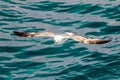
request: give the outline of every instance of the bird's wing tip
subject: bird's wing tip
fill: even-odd
[[[84,41],[84,43],[91,44],[104,44],[110,42],[112,40],[105,40],[93,39],[88,39]]]
[[[13,31],[14,34],[21,37],[28,37],[30,35],[28,33],[17,31]]]
[[[98,40],[100,41],[95,41],[95,44],[105,44],[113,40]]]

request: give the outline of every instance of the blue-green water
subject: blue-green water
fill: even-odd
[[[120,0],[0,0],[0,80],[120,80],[120,4]],[[11,32],[14,30],[32,32],[48,31],[56,33],[63,33],[68,31],[71,32],[75,32],[81,35],[84,35],[88,37],[97,38],[108,39],[112,39],[112,41],[106,44],[98,45],[90,45],[76,42],[72,40],[69,40],[64,43],[60,45],[55,45],[52,38],[47,37],[43,37],[23,38],[16,36]]]

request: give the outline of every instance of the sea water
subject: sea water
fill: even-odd
[[[0,0],[0,80],[120,80],[120,0]],[[59,45],[55,45],[53,38],[49,37],[35,37],[29,38],[19,37],[13,34],[14,30],[18,31],[33,32],[39,32],[46,31],[53,32],[57,34],[61,34],[67,32],[74,32],[80,35],[82,35],[90,38],[107,39],[113,40],[111,42],[104,44],[99,45],[95,45],[80,43],[70,39]]]

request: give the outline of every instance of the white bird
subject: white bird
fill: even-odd
[[[81,36],[71,32],[67,32],[64,34],[56,34],[52,32],[37,32],[39,33],[31,32],[25,32],[13,31],[14,33],[15,34],[21,37],[35,37],[44,36],[53,37],[55,42],[58,44],[62,42],[67,40],[68,39],[72,39],[76,41],[81,42],[88,44],[103,44],[111,41],[112,40],[108,40],[94,39],[90,39],[83,36]]]

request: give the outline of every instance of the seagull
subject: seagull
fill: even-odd
[[[58,34],[51,32],[27,32],[13,31],[14,34],[21,37],[37,37],[44,36],[53,37],[56,44],[57,42],[58,44],[62,42],[62,41],[66,41],[67,39],[71,39],[75,41],[84,43],[89,44],[104,44],[109,42],[112,40],[107,40],[97,39],[93,39],[89,38],[91,39],[85,37],[72,32],[67,32],[63,34]]]

